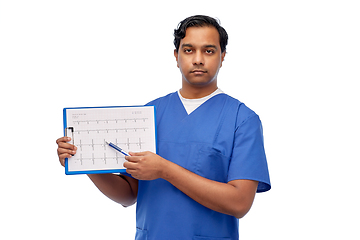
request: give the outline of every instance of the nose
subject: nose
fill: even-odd
[[[201,51],[197,51],[193,56],[194,56],[193,59],[193,65],[204,65],[204,59],[203,55]]]

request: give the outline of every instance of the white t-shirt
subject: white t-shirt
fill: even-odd
[[[222,90],[218,88],[218,89],[209,95],[205,97],[197,99],[187,99],[181,96],[180,90],[177,91],[180,98],[188,114],[189,114],[205,102],[214,96],[215,96],[224,92]]]

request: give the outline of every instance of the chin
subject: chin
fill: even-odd
[[[215,81],[212,79],[213,80],[206,79],[188,79],[185,81],[192,85],[197,86],[203,86],[211,84],[211,83]]]

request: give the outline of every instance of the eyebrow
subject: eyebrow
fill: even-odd
[[[203,47],[208,48],[213,48],[217,49],[217,46],[213,45],[206,45]]]
[[[208,44],[210,45],[205,45],[201,47],[204,48],[213,48],[217,50],[218,49],[216,45],[214,45]],[[190,44],[185,43],[181,45],[181,48],[190,47],[192,48],[193,46],[194,45]]]
[[[190,44],[183,44],[182,43],[181,48],[190,47],[190,48],[194,46]]]

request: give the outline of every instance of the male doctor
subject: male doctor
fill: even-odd
[[[152,101],[147,105],[155,105],[157,113],[158,154],[150,152],[131,152],[124,164],[127,173],[119,176],[111,174],[93,174],[88,176],[103,194],[124,206],[129,206],[137,202],[136,221],[136,240],[184,240],[191,239],[200,240],[239,239],[238,226],[238,219],[243,217],[251,208],[256,192],[265,192],[271,188],[263,141],[262,126],[258,115],[242,103],[221,91],[217,85],[217,76],[225,57],[228,36],[224,28],[212,17],[198,15],[184,19],[174,32],[175,57],[182,76],[182,88],[178,91]],[[64,166],[65,159],[76,153],[76,147],[68,143],[69,138],[64,137],[57,139],[59,162]]]

